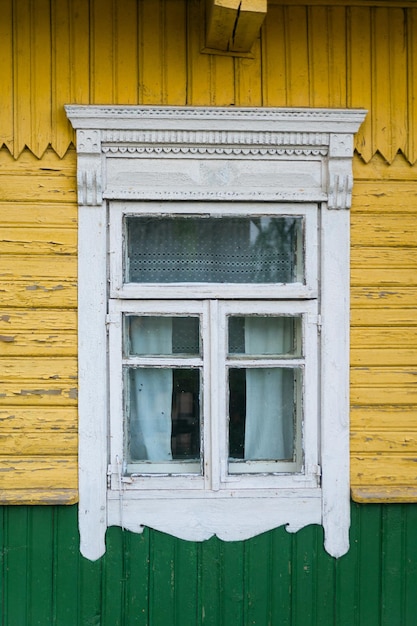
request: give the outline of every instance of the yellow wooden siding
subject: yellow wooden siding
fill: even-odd
[[[1,0],[0,41],[0,99],[1,105],[0,146],[5,145],[16,158],[26,146],[39,158],[50,145],[62,157],[74,137],[63,110],[64,103],[97,104],[113,103],[128,104],[307,106],[364,107],[370,112],[357,137],[357,150],[367,163],[377,151],[390,163],[400,150],[411,164],[417,160],[417,70],[417,9],[408,1],[405,6],[384,0],[381,6],[344,6],[340,3],[316,2],[310,5],[270,3],[260,38],[253,47],[253,58],[234,58],[200,53],[205,44],[205,3],[198,0],[99,0],[62,2],[58,0]]]
[[[355,185],[351,215],[351,279],[352,289],[351,342],[351,480],[353,498],[359,501],[379,501],[389,499],[396,501],[417,499],[417,319],[416,311],[417,293],[417,192],[416,187],[417,167],[409,165],[402,156],[398,156],[390,166],[377,156],[366,166],[357,158],[354,164]]]
[[[17,161],[4,148],[0,153],[0,372],[0,500],[4,502],[29,503],[40,502],[69,503],[77,500],[77,328],[76,309],[77,259],[76,255],[77,225],[75,154],[71,151],[62,159],[49,149],[40,161],[26,150]]]
[[[253,46],[253,56],[238,58],[200,53],[204,45],[204,3],[197,0],[70,0],[0,0],[0,147],[0,288],[0,500],[7,502],[70,502],[76,500],[77,366],[76,306],[77,302],[76,249],[77,222],[75,153],[70,146],[73,136],[63,110],[63,103],[85,103],[364,107],[370,111],[356,139],[355,180],[352,213],[351,365],[352,493],[357,500],[417,499],[417,316],[416,164],[417,154],[417,11],[409,1],[404,9],[386,0],[383,6],[343,6],[344,2],[311,2],[307,5],[270,3],[260,39]]]

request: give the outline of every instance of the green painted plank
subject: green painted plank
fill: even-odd
[[[358,573],[357,580],[360,584],[358,586],[358,609],[359,623],[364,626],[378,626],[380,623],[381,601],[381,553],[380,549],[381,537],[381,506],[374,504],[362,508],[358,521],[359,526],[358,531]]]
[[[7,548],[7,540],[5,535],[6,517],[6,510],[4,507],[0,507],[0,574],[1,578],[0,583],[0,605],[3,619],[4,619],[5,604],[4,583],[6,579],[7,575],[6,563],[5,556]],[[1,622],[3,625],[3,621]]]
[[[221,577],[221,542],[215,536],[199,545],[198,581],[199,589],[199,601],[197,626],[228,626],[223,623],[220,608],[220,599],[224,592],[224,582]]]
[[[355,626],[359,623],[358,618],[358,609],[359,579],[358,562],[359,554],[358,550],[359,536],[359,523],[360,511],[359,507],[353,505],[351,511],[351,519],[350,548],[347,554],[335,561],[335,580],[336,584],[335,593],[335,626]]]
[[[297,625],[310,626],[315,626],[315,606],[317,591],[316,535],[317,530],[315,526],[309,526],[300,530],[294,537],[294,544],[292,570],[292,603],[293,623]]]
[[[174,622],[176,626],[181,626],[185,624],[196,624],[198,617],[198,585],[197,581],[198,557],[198,549],[195,543],[177,539],[175,543],[175,616]]]
[[[52,585],[53,573],[53,543],[54,511],[51,507],[33,506],[28,510],[28,541],[27,545],[28,557],[28,623],[32,626],[48,626],[53,623],[52,607],[53,589]]]
[[[381,590],[382,594],[381,613],[381,626],[390,626],[404,623],[403,614],[404,605],[403,598],[403,589],[404,553],[404,520],[403,505],[396,505],[385,507],[382,512],[382,579]]]
[[[324,533],[322,527],[316,527],[316,562],[317,574],[315,610],[315,623],[319,626],[333,625],[335,622],[335,567],[336,560],[330,556],[324,549]]]
[[[148,591],[149,569],[149,530],[146,528],[142,534],[125,533],[124,541],[125,551],[126,598],[125,613],[125,622],[126,626],[147,626],[148,622],[148,612],[149,596]]]
[[[405,527],[405,541],[404,545],[405,557],[404,568],[403,572],[404,578],[404,626],[415,626],[417,619],[417,587],[416,583],[417,579],[417,505],[410,506],[404,505]]]
[[[27,547],[28,539],[28,520],[29,512],[27,507],[9,507],[6,511],[6,523],[5,534],[6,546],[5,565],[6,579],[4,583],[4,605],[3,609],[5,626],[27,626],[27,608],[29,603],[28,592],[28,585],[30,578]]]
[[[172,537],[163,533],[151,531],[150,546],[149,609],[149,617],[150,623],[154,626],[165,626],[168,624],[175,624],[175,539]]]
[[[244,590],[243,586],[244,578],[244,566],[245,542],[223,542],[220,547],[220,560],[221,576],[223,591],[219,599],[221,618],[221,623],[225,625],[232,624],[235,626],[244,626]]]
[[[102,576],[102,616],[101,626],[124,626],[125,588],[125,570],[124,547],[124,538],[127,532],[117,527],[111,527],[107,529],[106,538],[106,543],[107,549],[105,554],[102,558],[103,563]]]
[[[247,541],[245,553],[245,612],[244,623],[256,626],[263,626],[270,623],[270,617],[271,609],[270,605],[271,595],[271,579],[270,575],[271,557],[271,542],[269,533],[264,533]]]
[[[271,532],[271,566],[270,570],[271,580],[271,591],[272,595],[271,606],[271,610],[272,624],[282,626],[292,626],[292,605],[291,601],[292,587],[292,562],[293,540],[293,534],[287,532],[283,526]]]
[[[53,574],[54,594],[54,624],[78,623],[79,596],[78,591],[80,583],[78,572],[79,554],[79,539],[77,529],[77,512],[76,507],[54,507],[54,570]]]
[[[101,626],[102,622],[101,618],[102,610],[102,559],[94,562],[92,562],[80,556],[79,559],[78,571],[79,615],[78,626]]]

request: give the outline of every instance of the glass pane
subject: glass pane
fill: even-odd
[[[130,316],[125,316],[126,331],[125,335],[128,339],[126,354],[141,356],[152,355],[177,355],[195,356],[200,354],[200,343],[199,320],[198,316],[190,317],[146,316]]]
[[[127,230],[127,247],[126,280],[130,282],[148,283],[191,282],[226,283],[284,283],[302,281],[302,270],[304,263],[302,256],[302,217],[210,217],[176,217],[130,217],[126,218]]]
[[[178,460],[187,461],[200,461],[200,373],[199,369],[177,368],[127,368],[129,393],[127,400],[127,455],[128,463],[143,462],[168,464]],[[188,471],[186,466],[183,471]],[[154,471],[150,467],[148,471]]]
[[[229,373],[229,461],[264,461],[293,460],[295,452],[295,443],[294,439],[296,407],[296,379],[298,368],[230,368]]]
[[[301,356],[301,317],[271,316],[230,316],[228,322],[228,346],[229,354],[236,355],[241,354],[255,356],[273,356]]]

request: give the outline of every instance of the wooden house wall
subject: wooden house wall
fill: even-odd
[[[343,2],[270,3],[263,29],[250,57],[204,54],[204,3],[197,0],[0,0],[0,308],[0,498],[2,502],[74,502],[77,498],[77,440],[76,255],[77,218],[74,137],[64,112],[64,103],[100,103],[191,105],[366,107],[370,112],[356,138],[355,179],[352,213],[352,357],[351,390],[353,496],[359,500],[417,500],[416,465],[417,442],[416,407],[417,325],[415,317],[416,286],[417,140],[417,10],[413,2],[355,2],[346,7]]]
[[[188,542],[146,529],[141,536],[112,527],[107,531],[107,552],[100,561],[90,562],[80,556],[76,506],[0,507],[0,614],[3,626],[415,626],[417,613],[416,581],[417,569],[417,504],[357,505],[352,506],[351,548],[348,554],[337,560],[324,553],[322,528],[311,525],[292,535],[281,528],[244,542],[224,543],[215,538],[202,543]]]

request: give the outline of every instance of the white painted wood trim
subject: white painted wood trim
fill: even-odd
[[[309,523],[322,523],[325,530],[325,546],[329,553],[338,557],[348,549],[349,507],[348,442],[348,273],[349,237],[348,210],[351,202],[353,138],[365,116],[365,111],[318,109],[66,106],[68,116],[77,132],[79,223],[79,403],[80,429],[79,460],[80,495],[79,522],[82,554],[94,560],[103,554],[105,526],[117,523],[140,533],[144,524],[187,538],[201,540],[215,534],[227,540],[248,537],[285,523],[292,532]],[[218,200],[227,201],[232,213],[236,202],[281,202],[322,203],[322,228],[318,243],[321,265],[320,291],[295,284],[283,290],[278,286],[268,292],[271,298],[317,299],[322,320],[320,387],[322,488],[309,487],[309,475],[317,485],[320,465],[313,463],[295,489],[295,476],[284,477],[279,489],[206,490],[204,498],[188,498],[192,490],[164,491],[162,499],[148,490],[138,495],[127,481],[118,492],[109,490],[106,496],[108,395],[106,358],[107,268],[106,203],[107,199],[203,202]],[[136,288],[121,285],[113,275],[112,298],[139,298]],[[162,297],[151,287],[145,297]],[[206,298],[219,296],[208,288]],[[245,297],[239,290],[227,297]],[[253,297],[265,298],[265,288]],[[175,297],[168,289],[165,297]],[[113,238],[109,253],[114,252]]]
[[[105,551],[105,533],[107,526],[106,498],[107,450],[107,366],[106,315],[107,302],[105,265],[106,261],[106,214],[104,206],[88,207],[79,206],[78,237],[79,270],[78,277],[79,293],[78,343],[79,431],[79,510],[80,548],[83,555],[93,560],[99,558]]]
[[[322,250],[321,254],[322,272],[321,317],[322,322],[321,339],[322,384],[321,403],[321,452],[323,502],[323,524],[325,531],[325,546],[327,551],[338,558],[349,550],[350,503],[349,474],[349,294],[350,290],[349,279],[349,220],[350,216],[348,211],[331,211],[323,207],[321,228],[322,236]]]

